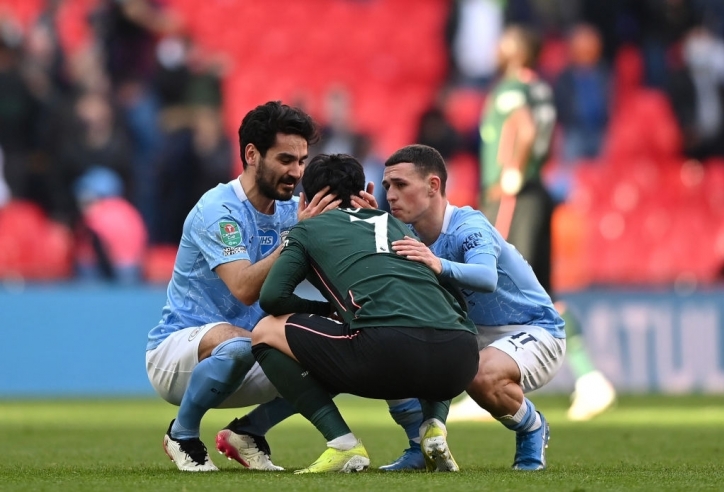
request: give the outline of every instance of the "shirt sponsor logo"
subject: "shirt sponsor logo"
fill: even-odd
[[[481,232],[474,232],[466,237],[462,244],[463,252],[467,252],[472,249],[478,246],[482,243],[483,236]]]
[[[259,245],[262,255],[266,255],[268,253],[272,251],[277,243],[279,236],[276,230],[262,230],[260,229],[257,231],[259,239]]]
[[[246,253],[247,249],[243,246],[240,246],[236,247],[227,247],[222,250],[223,257],[224,256],[229,256],[242,253]]]
[[[238,246],[241,242],[241,233],[239,227],[237,223],[233,221],[219,221],[220,236],[222,241],[225,245],[232,247]]]

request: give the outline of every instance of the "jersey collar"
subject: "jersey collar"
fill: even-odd
[[[248,199],[242,187],[239,178],[235,179],[230,183],[236,195],[241,202],[244,202],[248,200]]]
[[[441,234],[446,233],[454,211],[454,207],[448,202],[445,209],[444,218],[441,230]]]

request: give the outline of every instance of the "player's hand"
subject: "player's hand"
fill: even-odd
[[[329,193],[329,187],[327,186],[318,192],[309,203],[306,202],[306,198],[303,192],[300,194],[298,212],[298,222],[315,216],[321,213],[338,207],[341,202],[335,195]]]
[[[352,196],[351,199],[352,205],[356,208],[363,208],[378,209],[378,203],[373,194],[374,190],[374,183],[370,181],[367,185],[366,190],[360,191],[359,196]]]
[[[415,261],[425,264],[438,276],[442,271],[442,264],[439,258],[433,254],[431,250],[423,243],[406,235],[405,239],[397,240],[392,242],[392,248],[396,253],[409,259]]]

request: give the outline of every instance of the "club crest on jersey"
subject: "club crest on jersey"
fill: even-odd
[[[239,227],[237,223],[233,221],[219,221],[220,236],[222,241],[225,245],[232,247],[238,246],[241,242],[241,233]]]
[[[274,248],[277,243],[278,237],[278,233],[274,230],[263,230],[259,229],[258,232],[260,250],[263,256],[270,252]]]

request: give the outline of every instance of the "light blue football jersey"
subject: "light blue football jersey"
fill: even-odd
[[[487,254],[495,256],[497,265],[498,280],[496,290],[490,293],[477,292],[467,289],[462,290],[468,304],[468,313],[470,318],[476,325],[487,326],[522,325],[533,325],[546,329],[556,338],[565,338],[564,322],[553,305],[549,296],[539,283],[531,267],[518,251],[511,244],[507,243],[482,213],[467,206],[462,208],[448,205],[446,209],[441,234],[429,248],[437,256],[457,263],[469,263],[476,255]]]
[[[256,302],[248,307],[234,297],[226,285],[214,271],[218,265],[237,260],[246,260],[256,263],[272,253],[297,221],[298,196],[288,201],[276,201],[274,215],[268,215],[258,212],[247,199],[239,180],[235,179],[228,183],[219,185],[205,193],[186,218],[171,280],[167,290],[167,302],[162,311],[162,317],[158,325],[150,331],[146,350],[153,350],[170,334],[180,329],[223,321],[250,330],[265,314]]]

